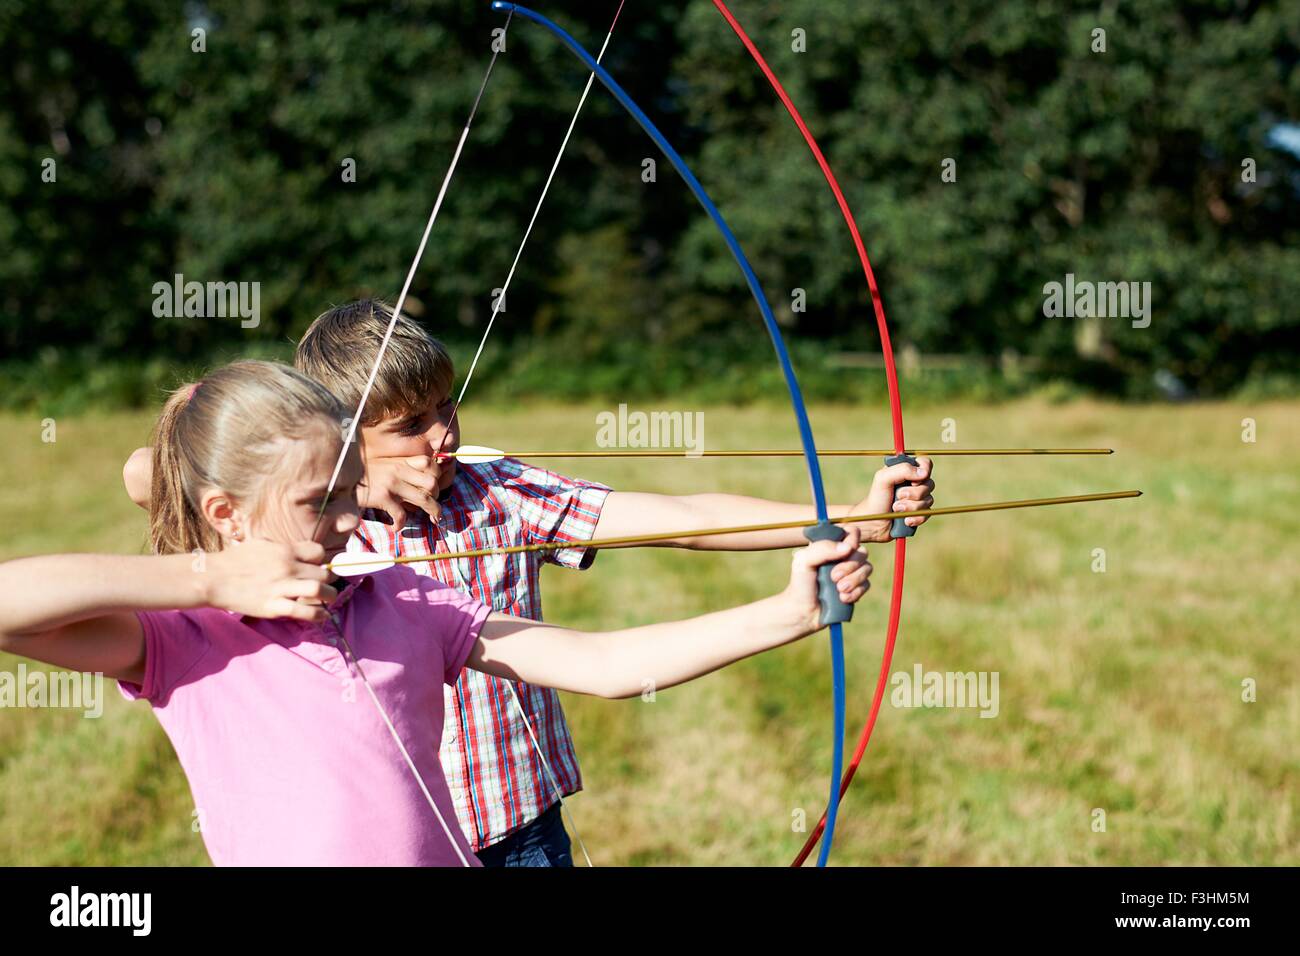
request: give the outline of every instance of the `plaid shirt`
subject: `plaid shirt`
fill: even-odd
[[[481,465],[458,465],[456,479],[440,501],[442,514],[436,527],[423,511],[407,517],[407,525],[399,530],[367,511],[347,550],[407,555],[499,547],[551,540],[590,540],[609,489],[599,484],[566,478],[512,459]],[[446,704],[440,755],[460,825],[475,851],[497,843],[556,803],[555,791],[504,680],[466,668],[454,688],[445,688]],[[590,565],[597,552],[575,549],[411,564],[413,568],[469,594],[500,612],[541,621],[539,572],[542,561],[582,570]],[[556,690],[513,682],[562,795],[582,789],[575,749]]]

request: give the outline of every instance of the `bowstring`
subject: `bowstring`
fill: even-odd
[[[509,286],[514,276],[524,250],[553,181],[557,170],[596,77],[592,70],[550,169],[548,175],[500,292],[494,303],[493,310],[470,365],[455,404],[442,440],[437,451],[441,453],[457,417],[459,410],[499,313],[504,307]],[[605,53],[625,1],[621,0],[595,62],[599,64]]]
[[[493,309],[459,392],[442,439],[435,454],[435,458],[442,452],[458,418],[458,413],[498,315],[504,307],[508,290],[575,128],[577,121],[597,75],[592,71],[589,76],[548,174],[500,291],[494,302]],[[515,708],[524,725],[553,792],[560,806],[562,816],[573,832],[589,868],[594,866],[573,814],[564,797],[562,790],[541,746],[534,728],[523,706],[514,681],[502,677]],[[624,3],[620,1],[596,60],[598,64],[607,50]],[[461,575],[458,562],[451,562],[454,576],[463,591],[472,595],[472,583]],[[435,521],[434,526],[442,543],[448,551],[452,550],[439,523]]]
[[[562,816],[572,830],[588,867],[595,868],[575,819],[565,800],[562,790],[541,746],[531,722],[523,706],[514,681],[507,678],[501,678],[527,731],[548,782],[560,806]],[[450,561],[452,572],[461,591],[473,596],[472,581],[461,574],[459,561]],[[439,537],[450,552],[450,544],[439,527]]]
[[[465,124],[462,130],[451,161],[440,185],[435,202],[378,351],[329,481],[313,531],[312,540],[316,538],[349,449],[355,440],[358,427],[385,353],[431,235],[452,178],[460,160],[471,127],[499,54],[505,46],[503,41],[501,46],[494,49]],[[434,814],[463,866],[469,867],[470,863],[462,851],[388,714],[360,666],[358,659],[340,628],[346,650],[372,701]],[[505,23],[500,37],[504,41],[513,17],[513,9]]]
[[[468,135],[499,54],[504,47],[504,42],[500,49],[494,49],[465,124],[462,130],[451,161],[442,181],[432,210],[381,342],[374,362],[331,475],[312,536],[316,537],[349,448],[353,443],[366,405],[391,338],[426,248],[452,178],[460,160]],[[513,9],[508,16],[500,39],[505,40],[513,15]]]

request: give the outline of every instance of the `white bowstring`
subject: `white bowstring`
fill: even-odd
[[[462,867],[470,867],[469,862],[439,809],[401,738],[360,665],[359,661],[336,618],[335,618],[335,625],[351,663],[361,680],[428,803],[435,815],[448,841],[453,847]]]
[[[315,537],[349,449],[355,440],[356,432],[383,359],[427,245],[450,183],[458,164],[473,121],[500,51],[496,49],[493,53],[450,163],[442,181],[415,256],[409,269],[372,367],[333,470],[313,535]],[[513,16],[513,9],[507,18],[502,35],[503,41]]]
[[[564,798],[561,789],[524,710],[514,682],[506,679],[506,684],[532,741],[535,750],[540,760],[553,791],[560,805],[562,815],[572,830],[589,868],[595,868],[575,820]]]
[[[383,358],[427,244],[451,180],[459,161],[475,115],[500,52],[500,48],[494,50],[449,166],[440,186],[436,200],[381,344],[329,481],[313,533],[316,537],[348,451],[353,441]],[[387,712],[366,677],[352,648],[339,628],[345,647],[373,702],[449,841],[463,866],[469,867],[470,863],[461,850]],[[502,34],[504,40],[513,15],[513,9],[506,21]]]
[[[574,836],[581,850],[588,867],[595,868],[574,818],[566,803],[557,779],[545,755],[526,712],[523,707],[514,681],[502,677],[501,681],[507,688],[532,742],[534,748],[561,809],[562,816],[573,831]],[[471,584],[460,572],[460,562],[454,560],[451,564],[453,573],[460,585],[461,589],[472,596]]]
[[[349,448],[353,442],[367,401],[429,239],[453,175],[458,164],[476,112],[500,51],[495,49],[439,190],[416,253],[394,308],[376,357],[331,476],[313,536],[317,533]],[[578,119],[595,79],[594,70],[589,77],[546,180],[467,374],[453,410],[453,421],[465,395],[497,316],[504,304],[507,292]],[[469,866],[390,719],[364,674],[351,647],[346,646],[369,694],[463,865]],[[593,865],[586,847],[513,683],[506,679],[512,698],[559,803],[562,814],[572,829],[589,867]],[[597,57],[598,64],[608,47],[622,4],[621,3]],[[503,38],[513,15],[512,10],[503,29]]]
[[[456,408],[462,403],[498,314],[504,306],[507,291],[514,276],[524,250],[538,217],[577,122],[580,113],[591,89],[596,76],[594,70],[590,75],[551,167],[545,183],[500,292],[457,399]],[[599,64],[612,37],[613,23],[595,60]]]
[[[596,77],[594,70],[590,75],[568,126],[506,277],[455,404],[443,444],[457,415],[497,317],[504,305],[507,292],[544,203],[579,117]],[[561,813],[571,829],[589,867],[594,867],[573,815],[565,799],[521,701],[513,681],[502,678],[509,691],[517,711],[527,731],[561,809]],[[623,4],[621,2],[597,57],[597,64],[603,59]],[[460,573],[457,561],[453,563],[453,569],[464,591],[472,594],[468,584]]]

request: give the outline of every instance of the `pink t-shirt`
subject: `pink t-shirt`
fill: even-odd
[[[350,668],[333,623],[318,626],[288,619],[261,619],[210,608],[139,613],[147,647],[144,685],[118,684],[129,699],[147,698],[175,749],[195,799],[196,817],[211,859],[217,865],[375,866],[456,865],[460,862],[361,681]],[[478,864],[460,831],[438,756],[443,723],[444,684],[454,685],[490,608],[430,578],[400,566],[350,581],[331,610],[468,862]]]

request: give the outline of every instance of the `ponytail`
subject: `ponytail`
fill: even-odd
[[[173,391],[164,406],[156,425],[152,445],[152,472],[150,502],[150,540],[153,551],[159,554],[183,553],[199,549],[210,552],[221,549],[216,530],[203,519],[187,490],[189,484],[178,433],[179,419],[186,411],[197,388],[197,383],[190,383]]]
[[[251,510],[259,508],[269,480],[283,471],[286,443],[306,439],[342,441],[341,425],[347,413],[340,402],[327,389],[291,368],[277,363],[251,360],[233,363],[213,372],[198,383],[183,385],[169,396],[157,421],[153,442],[150,517],[150,541],[155,554],[221,550],[222,538],[201,513],[202,495],[217,488]]]

